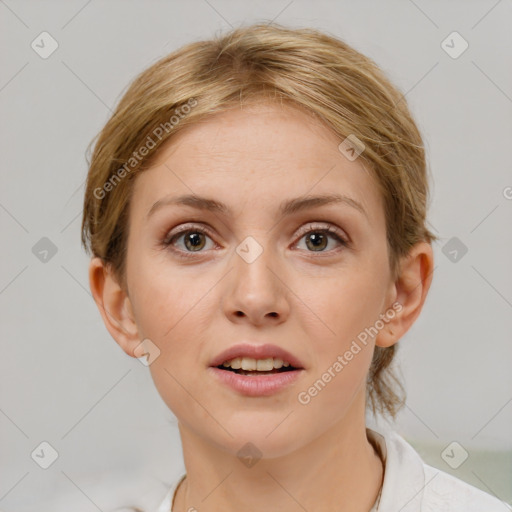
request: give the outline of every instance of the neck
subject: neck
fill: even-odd
[[[266,510],[279,510],[284,512],[327,511],[341,509],[345,512],[369,512],[376,500],[383,481],[383,464],[367,437],[364,413],[364,400],[363,405],[350,413],[343,421],[335,424],[319,437],[295,451],[276,458],[262,458],[250,468],[244,466],[235,453],[228,453],[179,423],[187,477],[178,488],[172,512],[183,512],[196,509],[204,512],[222,510],[226,512],[243,510],[247,512]]]

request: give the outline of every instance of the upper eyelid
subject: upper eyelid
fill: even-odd
[[[312,221],[302,225],[297,232],[301,233],[305,232],[305,233],[316,230],[320,231],[323,230],[331,230],[331,234],[337,234],[343,238],[347,238],[347,235],[344,235],[345,231],[341,229],[332,223],[325,221]]]
[[[175,233],[171,234],[171,230],[166,232],[164,240],[170,240],[175,237],[194,230],[203,231],[209,234],[213,235],[212,230],[206,225],[199,223],[185,223],[184,225],[180,225],[179,229]]]

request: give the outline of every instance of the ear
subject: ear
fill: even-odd
[[[136,325],[130,300],[126,292],[118,282],[113,273],[110,265],[106,264],[98,256],[91,259],[89,267],[89,282],[92,294],[107,329],[114,339],[127,354],[133,357],[141,357],[140,349],[137,349],[141,342],[137,325]]]
[[[376,340],[376,346],[387,347],[394,345],[411,327],[421,311],[431,284],[433,276],[433,251],[431,245],[426,242],[418,242],[402,260],[399,275],[391,288],[390,299],[387,310],[390,320],[386,322],[386,326],[378,333]]]

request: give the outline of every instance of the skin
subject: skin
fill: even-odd
[[[402,272],[395,281],[390,274],[383,201],[372,178],[359,159],[350,162],[337,148],[341,141],[329,129],[297,109],[270,104],[258,104],[218,114],[179,133],[158,156],[151,168],[136,177],[130,212],[127,258],[127,286],[125,290],[98,257],[91,260],[89,272],[91,290],[107,328],[120,347],[133,358],[142,356],[140,341],[148,337],[161,352],[149,367],[159,394],[178,419],[187,477],[177,492],[173,510],[230,511],[328,511],[340,508],[347,512],[370,510],[382,485],[383,465],[368,440],[365,428],[365,383],[375,345],[386,347],[396,343],[410,328],[422,309],[432,278],[433,256],[430,244],[419,242],[403,261]],[[216,381],[207,369],[212,358],[226,348],[243,340],[280,345],[304,362],[305,371],[294,385],[269,397],[245,397]],[[298,402],[297,394],[308,389],[348,348],[357,335],[391,308],[396,300],[403,308],[306,406]],[[277,208],[284,199],[336,192],[348,195],[362,204],[367,215],[346,204],[324,205],[278,219]],[[146,218],[151,206],[162,197],[192,193],[227,203],[233,215],[198,210],[184,205],[165,205]],[[210,227],[211,235],[199,236],[199,253],[184,235],[174,241],[175,253],[163,241],[185,224]],[[250,234],[264,250],[250,265],[235,252],[238,245]],[[250,469],[240,462],[236,452],[250,441],[263,455]],[[350,243],[345,247],[329,234],[316,251],[310,236],[332,225]],[[178,258],[178,252],[191,254],[190,258]]]

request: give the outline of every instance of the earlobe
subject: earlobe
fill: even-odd
[[[433,253],[431,245],[426,242],[418,242],[401,262],[400,274],[394,284],[394,294],[396,298],[392,307],[395,311],[394,315],[378,335],[376,341],[376,345],[382,347],[388,347],[397,343],[410,328],[419,315],[422,309],[433,278]]]
[[[136,348],[140,343],[140,336],[136,325],[130,300],[126,292],[120,285],[114,275],[110,266],[106,264],[98,256],[91,259],[89,267],[89,281],[92,294],[107,329],[114,339],[128,355],[135,357]]]

